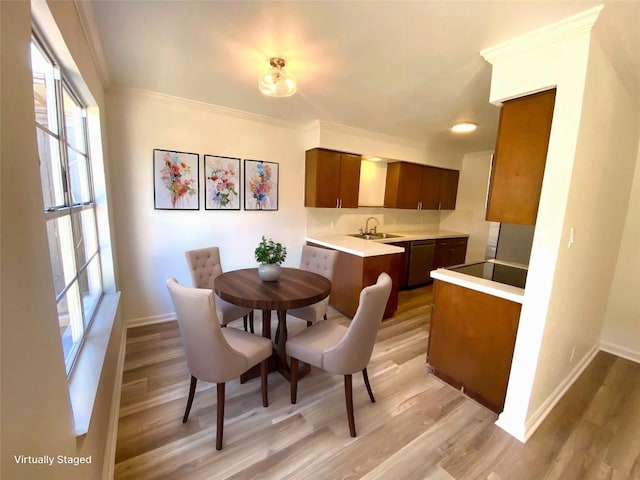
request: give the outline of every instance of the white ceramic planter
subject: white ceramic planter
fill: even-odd
[[[264,281],[277,281],[281,274],[281,266],[278,264],[261,264],[258,268],[258,276]]]

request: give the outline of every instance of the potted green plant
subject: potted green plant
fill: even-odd
[[[258,270],[258,274],[261,279],[265,281],[276,281],[280,278],[281,269],[280,265],[286,258],[287,250],[282,244],[266,238],[262,236],[261,241],[255,250],[255,258],[260,264]]]

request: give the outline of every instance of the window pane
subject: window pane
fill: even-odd
[[[95,256],[91,261],[87,267],[87,269],[82,272],[79,278],[79,282],[82,299],[83,310],[84,312],[85,326],[89,323],[97,307],[102,291],[102,286],[99,257]]]
[[[83,321],[77,282],[74,282],[66,293],[58,302],[58,315],[61,337],[67,372],[69,371],[78,348],[81,342],[84,332],[84,325]]]
[[[98,251],[98,240],[95,215],[95,209],[84,209],[81,214],[82,222],[82,233],[84,241],[86,255],[89,257]]]
[[[63,269],[62,260],[62,255],[60,251],[58,240],[58,219],[48,220],[46,224],[47,230],[50,256],[53,274],[54,285],[56,296],[58,296],[64,289],[66,285]]]
[[[71,203],[74,204],[89,202],[91,199],[89,184],[89,176],[86,156],[78,153],[73,150],[68,148],[67,151],[69,166],[69,171],[71,186]]]
[[[75,101],[65,86],[63,89],[63,98],[65,125],[65,133],[67,143],[83,153],[87,152],[85,140],[85,127],[83,109]]]
[[[64,289],[68,285],[73,281],[76,275],[76,269],[74,256],[73,239],[71,229],[71,224],[69,215],[47,221],[47,229],[51,262],[52,266],[56,295],[59,295]]]
[[[54,80],[55,70],[53,64],[47,59],[36,45],[32,42],[31,47],[31,60],[33,76],[34,101],[36,121],[56,134],[58,130],[55,103],[55,85]]]
[[[74,241],[78,268],[82,268],[84,265],[98,250],[97,236],[95,220],[95,213],[93,209],[85,209],[73,212],[73,223]]]
[[[62,169],[60,159],[59,143],[57,139],[40,128],[36,128],[39,155],[41,180],[44,205],[45,209],[57,206],[61,206],[65,205]]]

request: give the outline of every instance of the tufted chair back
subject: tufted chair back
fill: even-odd
[[[335,264],[337,260],[338,251],[306,245],[303,246],[300,265],[300,269],[322,275],[331,281],[333,276]],[[308,326],[316,322],[326,318],[326,313],[329,300],[329,296],[319,302],[311,305],[295,309],[288,310],[287,314],[307,321]]]
[[[220,260],[219,247],[209,247],[185,252],[186,258],[192,279],[193,288],[202,288],[213,289],[213,284],[216,277],[223,273]]]
[[[214,280],[223,273],[220,260],[219,247],[208,247],[185,252],[187,262],[192,279],[192,284],[194,288],[214,290]],[[215,304],[218,319],[223,326],[234,320],[244,317],[244,330],[248,331],[248,322],[251,326],[250,329],[253,333],[253,310],[238,306],[227,302],[215,295]]]
[[[325,276],[327,279],[332,280],[334,268],[338,253],[339,251],[306,245],[303,246],[300,267],[301,269]]]

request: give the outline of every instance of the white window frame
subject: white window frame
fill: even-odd
[[[61,71],[55,57],[37,32],[33,32],[32,44],[54,68],[53,85],[48,87],[47,104],[50,116],[55,115],[57,132],[37,121],[34,127],[50,138],[50,144],[56,146],[58,162],[47,162],[52,164],[52,175],[59,175],[63,188],[62,193],[55,181],[53,186],[61,200],[54,205],[45,205],[44,214],[45,223],[56,222],[57,240],[50,238],[49,245],[58,247],[60,257],[51,251],[52,265],[60,261],[60,266],[53,265],[54,271],[63,270],[64,286],[56,295],[56,304],[59,305],[66,300],[68,315],[71,319],[70,327],[71,345],[64,346],[69,343],[68,333],[61,332],[61,339],[65,353],[65,368],[69,377],[104,297],[104,287],[102,280],[101,262],[97,226],[97,206],[94,193],[89,130],[86,113],[87,109]],[[78,141],[71,142],[68,136],[64,107],[64,96],[68,96],[81,110],[82,134],[82,147],[78,148]],[[81,201],[73,201],[72,196],[73,185],[70,163],[69,150],[79,157],[86,159],[86,171],[81,173],[88,186]],[[81,216],[89,210],[93,218],[91,251],[86,252],[87,238],[85,229],[74,223],[74,218],[76,214]],[[90,295],[85,296],[81,290],[80,283],[88,283]],[[83,240],[78,248],[75,244],[79,239]],[[81,232],[74,231],[77,227]],[[58,316],[60,324],[60,309]]]

